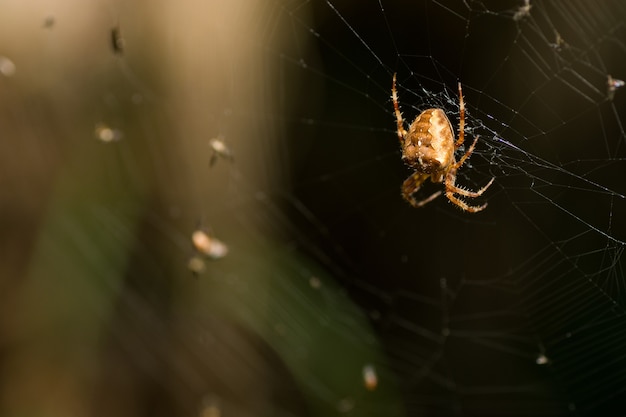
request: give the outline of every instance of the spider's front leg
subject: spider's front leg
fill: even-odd
[[[397,91],[396,86],[396,75],[395,72],[393,76],[392,91],[392,99],[394,107],[394,111],[396,116],[397,122],[397,135],[401,146],[405,145],[404,144],[404,139],[407,133],[407,132],[404,128],[404,121],[401,113],[399,108]]]
[[[460,114],[459,127],[459,136],[457,140],[454,145],[456,150],[464,143],[465,131],[464,133],[465,123],[465,108],[462,90],[461,84],[459,81],[458,85],[459,97],[459,110]]]
[[[402,189],[402,195],[404,199],[410,203],[413,207],[418,208],[423,206],[441,195],[443,193],[440,191],[436,192],[430,196],[423,200],[419,201],[416,200],[413,195],[419,190],[422,184],[430,175],[421,173],[419,172],[415,172],[403,182]]]

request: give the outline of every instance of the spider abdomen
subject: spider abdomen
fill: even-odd
[[[442,110],[433,108],[423,111],[413,122],[410,126],[404,142],[403,156],[406,163],[413,168],[427,174],[431,174],[441,170],[454,162],[454,137],[450,121]]]

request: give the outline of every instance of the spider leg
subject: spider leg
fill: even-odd
[[[461,83],[459,81],[458,85],[459,95],[459,110],[460,114],[459,129],[459,137],[455,144],[455,149],[458,149],[464,142],[464,136],[465,114],[465,108],[463,96],[462,91]]]
[[[472,154],[474,150],[479,137],[480,136],[476,136],[472,144],[466,152],[461,158],[460,160],[453,165],[451,169],[458,170],[471,155]]]
[[[396,86],[396,72],[393,76],[392,91],[392,99],[394,107],[395,114],[397,119],[397,133],[401,146],[403,146],[404,138],[407,133],[403,126],[404,122],[402,115],[399,109],[398,98]]]
[[[471,191],[464,188],[458,187],[455,183],[455,178],[449,184],[446,177],[446,189],[452,190],[453,194],[457,194],[472,198],[480,197],[489,187],[495,179],[494,177],[484,186],[480,189],[476,191]]]
[[[475,206],[469,205],[454,194],[457,194],[472,198],[482,195],[489,187],[493,182],[495,178],[492,178],[487,184],[477,191],[472,191],[456,186],[456,172],[472,154],[479,137],[477,135],[472,144],[460,160],[451,166],[446,175],[445,181],[446,193],[446,197],[453,203],[465,211],[468,211],[474,213],[483,210],[487,205],[487,203],[479,206]]]
[[[482,195],[493,182],[495,178],[492,178],[487,184],[477,191],[470,191],[466,189],[458,187],[456,184],[456,169],[449,170],[445,179],[446,197],[453,203],[465,211],[468,211],[474,213],[482,210],[487,207],[487,203],[479,206],[470,205],[455,195],[456,194],[472,198]]]
[[[488,184],[476,193],[460,188],[455,185],[456,177],[456,170],[450,170],[447,174],[445,179],[446,195],[449,201],[461,208],[462,210],[474,213],[482,210],[487,207],[487,203],[479,206],[473,206],[468,204],[464,201],[456,196],[455,194],[459,194],[471,197],[477,196],[483,193],[491,183],[493,179]],[[471,195],[476,194],[478,195]]]
[[[487,207],[487,203],[479,206],[468,205],[466,202],[455,196],[451,191],[447,190],[446,192],[446,196],[451,202],[459,207],[463,210],[473,213],[481,211]]]
[[[487,184],[477,191],[473,192],[456,186],[456,172],[472,154],[475,148],[475,146],[478,140],[479,136],[476,136],[472,144],[462,158],[451,167],[446,178],[446,189],[452,189],[454,193],[469,197],[477,197],[483,194],[486,190],[494,181],[495,177],[490,180]]]
[[[415,172],[403,182],[402,189],[402,195],[404,199],[410,203],[413,207],[418,208],[423,206],[441,195],[442,193],[441,191],[437,191],[430,196],[425,199],[418,201],[413,196],[420,188],[422,184],[426,179],[430,177],[428,174],[424,174],[417,172]]]

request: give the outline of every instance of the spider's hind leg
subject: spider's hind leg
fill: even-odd
[[[414,195],[420,188],[422,184],[431,175],[415,172],[403,182],[402,189],[402,195],[404,199],[410,203],[413,207],[418,208],[423,206],[441,195],[442,193],[441,191],[437,191],[430,196],[425,199],[418,201],[415,199]]]
[[[475,206],[467,204],[466,202],[461,199],[456,197],[450,190],[446,191],[446,196],[449,200],[451,202],[461,208],[462,210],[474,213],[481,211],[487,207],[487,202],[479,206]]]
[[[446,189],[449,190],[455,194],[457,194],[472,198],[480,197],[489,187],[495,179],[494,177],[484,186],[480,189],[476,191],[471,191],[460,187],[455,184],[457,183],[450,183],[446,182]]]
[[[456,185],[456,172],[472,154],[479,138],[477,135],[469,148],[459,161],[454,164],[448,172],[446,176],[445,185],[447,190],[451,191],[455,194],[463,195],[464,196],[474,198],[482,195],[493,182],[495,177],[490,180],[487,184],[477,191],[471,191],[461,188]]]

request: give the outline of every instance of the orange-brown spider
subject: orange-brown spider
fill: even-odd
[[[493,182],[495,178],[491,179],[486,185],[477,191],[470,191],[456,185],[456,172],[471,155],[478,140],[478,136],[460,160],[456,161],[454,153],[464,142],[465,109],[461,87],[458,83],[460,117],[458,138],[455,142],[452,126],[448,118],[441,108],[433,108],[423,111],[411,124],[408,131],[404,129],[404,122],[399,107],[396,86],[396,74],[393,75],[392,97],[397,123],[397,133],[402,149],[402,157],[406,164],[416,171],[402,184],[402,196],[414,207],[421,207],[441,195],[443,191],[438,191],[421,201],[417,201],[413,196],[419,189],[424,181],[429,178],[434,183],[445,182],[445,194],[448,199],[463,210],[473,213],[483,210],[488,203],[478,206],[469,205],[461,199],[457,195],[473,198],[481,196]]]

